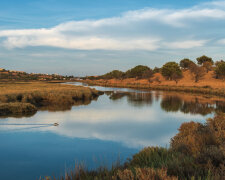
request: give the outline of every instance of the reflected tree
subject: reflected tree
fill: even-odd
[[[206,103],[199,103],[197,98],[196,101],[192,102],[184,102],[180,110],[181,112],[185,113],[196,114],[200,114],[204,116],[205,116],[212,113],[215,110],[212,104]]]
[[[142,106],[151,105],[153,101],[153,98],[152,93],[130,93],[128,97],[127,96],[127,101],[130,105],[137,106]]]
[[[176,96],[166,96],[162,99],[161,104],[161,108],[167,112],[175,112],[179,111],[182,106],[182,102],[181,98],[180,98]]]

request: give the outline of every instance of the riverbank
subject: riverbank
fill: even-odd
[[[0,116],[5,116],[9,115],[10,116],[23,115],[35,113],[38,109],[45,110],[55,111],[60,110],[69,110],[73,105],[86,104],[90,103],[90,101],[96,99],[102,92],[96,90],[88,87],[74,86],[62,84],[55,83],[39,82],[7,82],[9,83],[3,82],[5,83],[0,83]]]
[[[225,97],[225,87],[224,89],[221,85],[221,88],[217,88],[210,86],[207,85],[203,86],[196,86],[198,84],[194,84],[195,86],[179,86],[179,84],[173,84],[173,83],[165,85],[161,84],[151,83],[147,80],[126,79],[122,80],[114,79],[110,79],[112,80],[81,80],[80,82],[86,83],[91,86],[94,85],[106,87],[110,87],[127,88],[142,89],[151,90],[170,91],[178,92],[193,93],[205,95],[213,95],[223,97]]]

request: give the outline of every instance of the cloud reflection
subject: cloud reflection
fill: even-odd
[[[40,111],[34,117],[15,119],[17,118],[9,118],[1,120],[1,124],[6,124],[4,125],[0,125],[0,132],[11,131],[26,131],[45,132],[47,131],[71,138],[76,138],[95,139],[118,142],[122,143],[124,146],[137,148],[147,146],[155,146],[157,145],[164,146],[168,145],[171,137],[177,133],[177,130],[182,123],[192,120],[203,122],[205,118],[199,115],[198,116],[189,114],[189,115],[178,112],[173,112],[167,113],[161,109],[160,102],[150,98],[152,103],[148,103],[144,106],[139,107],[130,103],[131,99],[131,96],[120,99],[119,103],[111,100],[105,95],[100,97],[98,101],[92,103],[88,106],[84,106],[74,107],[71,111],[61,112],[54,112]],[[60,126],[50,126],[57,122]],[[18,123],[25,125],[17,126]],[[42,128],[40,125],[47,125]],[[5,125],[10,123],[11,125]],[[136,103],[137,99],[135,99]]]

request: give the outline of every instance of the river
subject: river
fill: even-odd
[[[178,128],[182,123],[192,121],[204,123],[206,119],[214,116],[215,112],[220,111],[225,111],[225,104],[223,100],[218,98],[212,98],[178,93],[155,91],[149,91],[120,88],[109,88],[94,86],[92,87],[106,92],[96,100],[87,105],[73,106],[71,110],[65,111],[38,111],[34,116],[15,118],[16,117],[0,118],[0,180],[27,180],[38,179],[47,175],[59,177],[64,175],[66,171],[73,168],[76,163],[81,163],[90,169],[100,166],[110,166],[119,159],[121,163],[146,146],[156,146],[169,147],[170,139],[178,132]],[[80,83],[69,83],[72,85],[84,85]],[[58,122],[58,126],[53,125]]]

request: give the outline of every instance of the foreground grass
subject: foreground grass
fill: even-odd
[[[38,109],[59,110],[65,110],[70,109],[73,105],[84,104],[88,104],[92,100],[98,97],[102,93],[96,90],[86,87],[75,86],[60,84],[49,83],[39,82],[19,82],[15,83],[4,83],[0,84],[0,116],[3,116],[15,114],[26,114],[32,112],[36,112],[34,111]]]
[[[212,119],[208,119],[206,123],[204,124],[194,122],[184,123],[181,126],[177,135],[171,139],[170,148],[150,147],[145,148],[121,165],[119,163],[113,166],[109,169],[102,167],[92,171],[88,170],[82,166],[76,166],[73,171],[66,173],[65,177],[61,177],[60,180],[138,180],[176,180],[180,179],[203,180],[220,180],[225,179],[225,114],[219,114]],[[45,180],[50,179],[50,177],[46,177]]]

